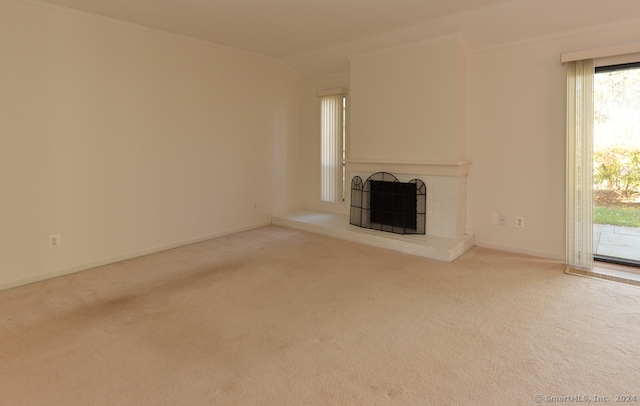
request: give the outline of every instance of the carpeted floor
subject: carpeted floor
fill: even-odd
[[[601,396],[616,404],[616,396],[630,395],[640,404],[640,287],[566,275],[562,263],[475,247],[451,264],[274,226],[269,226],[52,280],[0,292],[0,403],[10,405],[528,405],[564,402]]]

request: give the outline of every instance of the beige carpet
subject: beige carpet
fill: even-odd
[[[562,263],[474,247],[453,263],[445,263],[284,228],[269,226],[52,280],[0,292],[0,402],[4,405],[534,405],[539,394],[543,404],[556,403],[564,396],[604,396],[614,402],[616,395],[636,395],[640,403],[640,287],[566,275]]]

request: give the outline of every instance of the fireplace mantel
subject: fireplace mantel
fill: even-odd
[[[456,177],[468,175],[471,164],[471,160],[455,161],[416,161],[384,160],[352,159],[346,159],[346,171],[359,172],[375,172],[384,171],[392,173],[413,174],[418,174],[434,176],[452,176]]]

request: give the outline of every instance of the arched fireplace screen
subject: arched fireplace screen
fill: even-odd
[[[426,210],[426,186],[421,180],[415,179],[403,184],[393,175],[385,172],[379,172],[371,175],[364,184],[361,177],[355,176],[351,183],[351,195],[350,224],[356,225],[365,228],[373,229],[401,234],[425,234]]]

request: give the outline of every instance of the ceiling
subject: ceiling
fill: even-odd
[[[348,68],[348,56],[377,49],[423,39],[456,33],[462,34],[471,49],[562,31],[573,30],[587,26],[640,18],[640,2],[635,0],[471,0],[128,0],[48,0],[44,2],[154,28],[233,48],[282,59],[303,75],[309,77],[335,74]]]
[[[47,2],[167,31],[222,45],[279,58],[368,36],[498,2],[505,0],[341,0],[47,0]]]

